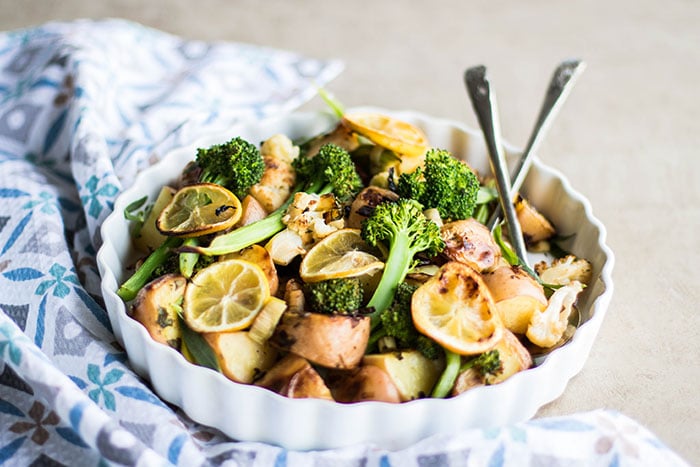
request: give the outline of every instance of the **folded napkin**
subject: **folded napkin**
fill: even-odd
[[[203,132],[222,131],[240,120],[264,117],[294,109],[315,95],[315,86],[333,79],[342,68],[338,61],[310,59],[293,53],[244,44],[189,41],[121,20],[56,23],[0,34],[0,428],[0,465],[289,465],[522,465],[685,465],[682,461],[635,421],[613,412],[600,411],[553,419],[536,420],[497,430],[474,430],[431,438],[396,453],[371,445],[328,451],[296,452],[258,443],[236,442],[214,429],[195,424],[180,410],[164,403],[130,367],[124,351],[116,343],[101,299],[95,255],[101,243],[99,228],[119,194],[143,168],[158,161],[168,150],[188,143]]]

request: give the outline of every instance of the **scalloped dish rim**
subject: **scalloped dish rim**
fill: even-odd
[[[118,196],[113,211],[100,227],[103,243],[97,254],[102,293],[115,336],[126,351],[130,362],[136,372],[150,381],[155,392],[163,399],[181,408],[194,421],[216,428],[235,440],[264,442],[295,450],[328,449],[367,443],[388,450],[401,449],[432,435],[449,433],[470,428],[492,428],[533,418],[539,408],[561,396],[571,378],[581,371],[603,321],[613,292],[612,271],[615,257],[606,243],[606,227],[593,215],[589,201],[572,187],[564,175],[535,158],[528,178],[547,181],[547,190],[557,189],[566,196],[560,198],[571,205],[559,217],[578,216],[582,228],[593,233],[576,241],[579,247],[590,251],[574,252],[593,261],[594,281],[585,303],[585,320],[568,343],[554,351],[538,366],[517,374],[500,384],[476,388],[449,399],[420,399],[399,404],[368,402],[346,404],[314,399],[289,399],[262,388],[233,382],[217,372],[188,363],[176,350],[153,341],[144,327],[128,316],[126,306],[116,294],[119,282],[124,278],[125,266],[130,249],[128,224],[122,213],[128,203],[159,188],[177,176],[186,161],[194,158],[195,149],[239,135],[256,142],[279,132],[310,136],[327,129],[334,119],[324,112],[297,112],[280,117],[235,125],[227,132],[206,134],[190,144],[173,150],[157,163],[141,172],[130,187]],[[454,150],[454,144],[483,157],[483,139],[480,133],[458,122],[432,117],[415,111],[396,111],[362,106],[347,111],[376,111],[407,120],[425,129],[432,145]],[[506,147],[510,161],[518,152],[511,147]],[[547,199],[546,190],[539,198]]]

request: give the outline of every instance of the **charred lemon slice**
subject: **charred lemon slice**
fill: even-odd
[[[381,252],[367,244],[362,238],[358,229],[341,229],[324,238],[310,249],[302,261],[300,267],[300,276],[306,282],[315,282],[338,278],[362,276],[371,272],[384,268],[384,263],[380,260]]]
[[[218,184],[201,184],[186,186],[177,191],[170,202],[159,215],[156,222],[157,229],[162,233],[169,236],[192,237],[205,235],[221,231],[234,226],[241,216],[242,210],[240,200],[231,192]]]
[[[428,147],[428,140],[422,130],[407,122],[385,115],[373,113],[354,113],[344,115],[343,119],[344,123],[357,133],[365,137],[374,143],[398,154],[414,158],[424,155]]]
[[[221,332],[241,330],[251,325],[270,297],[269,286],[265,274],[260,267],[247,261],[234,259],[214,263],[196,274],[186,288],[183,305],[183,313],[185,321],[190,328],[198,332]]]
[[[457,262],[448,262],[438,272],[415,291],[412,298],[411,310],[414,323],[417,329],[451,351],[463,355],[474,355],[490,350],[502,338],[503,326],[490,293],[477,271],[465,264]]]

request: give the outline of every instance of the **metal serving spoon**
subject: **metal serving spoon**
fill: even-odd
[[[486,76],[486,67],[481,65],[467,69],[465,73],[465,83],[475,111],[484,135],[492,171],[496,179],[500,205],[506,216],[510,238],[517,256],[524,265],[529,266],[525,244],[521,230],[512,201],[513,197],[511,190],[511,184],[503,152],[498,114],[495,95]]]
[[[516,253],[523,264],[528,265],[526,249],[513,204],[514,194],[519,190],[531,164],[531,158],[553,118],[573,86],[575,79],[586,66],[582,61],[572,60],[561,63],[554,72],[537,121],[527,145],[511,178],[507,174],[505,159],[503,155],[495,96],[486,77],[486,67],[479,66],[468,69],[465,73],[465,82],[486,141],[492,170],[496,177],[500,207],[492,215],[487,226],[492,229],[499,220],[500,212],[505,212],[511,239]],[[562,339],[554,347],[545,349],[530,345],[529,349],[536,364],[540,364],[551,351],[562,346],[572,338],[576,328],[580,325],[581,316],[577,307],[574,307],[569,317],[569,325]]]
[[[526,146],[518,162],[511,173],[511,194],[515,194],[519,191],[531,165],[533,155],[537,150],[552,121],[573,87],[577,78],[585,69],[585,62],[576,59],[563,61],[554,71],[544,98],[539,115]],[[491,231],[499,221],[502,212],[501,207],[497,206],[486,224]]]

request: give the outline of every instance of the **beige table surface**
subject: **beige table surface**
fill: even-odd
[[[614,296],[601,332],[583,371],[573,379],[562,397],[543,408],[537,416],[557,415],[602,408],[615,409],[641,422],[692,464],[700,464],[700,317],[700,39],[700,3],[696,0],[596,0],[583,2],[547,1],[383,1],[187,1],[0,0],[0,30],[14,29],[57,19],[121,17],[191,38],[247,42],[294,50],[317,58],[342,58],[347,68],[328,88],[349,106],[370,104],[395,109],[411,108],[478,126],[461,81],[465,67],[482,63],[487,65],[498,95],[503,136],[516,145],[524,145],[537,114],[547,81],[555,65],[564,58],[581,57],[589,64],[538,153],[541,159],[566,173],[575,187],[590,199],[595,213],[607,226],[609,243],[616,256]],[[307,107],[321,107],[317,101]]]

